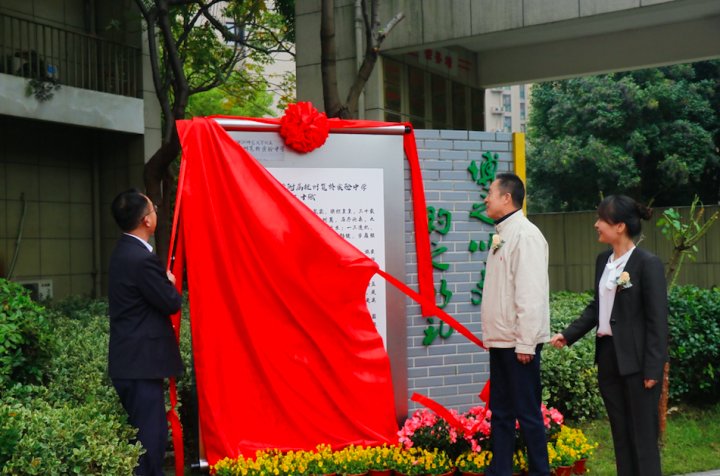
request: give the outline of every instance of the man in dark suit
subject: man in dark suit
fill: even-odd
[[[138,431],[137,437],[147,452],[139,459],[135,474],[143,476],[163,475],[163,463],[168,434],[166,417],[163,379],[168,377],[182,375],[183,365],[169,316],[181,309],[181,296],[174,287],[175,277],[164,269],[148,241],[155,231],[157,220],[156,208],[150,199],[133,188],[118,195],[111,206],[113,216],[123,233],[118,241],[110,259],[109,270],[109,293],[110,335],[108,363],[109,375],[132,424]]]

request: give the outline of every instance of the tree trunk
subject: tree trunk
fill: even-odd
[[[323,88],[324,106],[325,111],[328,117],[336,117],[341,107],[340,99],[337,81],[336,60],[335,30],[334,11],[334,0],[322,0],[321,7],[321,71]]]
[[[144,179],[147,196],[158,206],[157,227],[155,234],[155,243],[156,253],[163,263],[166,263],[169,244],[172,217],[171,188],[172,177],[169,171],[170,164],[178,157],[180,151],[178,135],[174,133],[174,137],[170,142],[162,145],[145,165],[144,170]]]
[[[668,289],[672,288],[674,284],[675,280],[675,275],[680,266],[682,254],[683,254],[682,250],[677,247],[675,247],[668,263],[666,274],[666,280],[668,284]]]

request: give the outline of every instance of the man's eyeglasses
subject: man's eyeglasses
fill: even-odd
[[[153,213],[156,213],[157,215],[158,210],[158,206],[154,204],[152,205],[153,209],[144,215],[143,216],[144,219],[146,217]]]

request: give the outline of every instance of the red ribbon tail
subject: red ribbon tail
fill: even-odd
[[[177,396],[177,390],[175,378],[171,377],[169,381],[170,383],[169,390],[170,394],[171,406],[166,415],[171,427],[172,438],[174,450],[175,464],[175,470],[176,476],[184,476],[184,451],[182,437],[182,428],[180,420],[176,410]]]
[[[406,127],[410,127],[410,132],[404,135],[404,151],[409,164],[413,210],[413,216],[415,237],[419,294],[426,298],[426,300],[433,301],[435,293],[433,282],[432,264],[425,194],[414,131],[410,123],[405,123]],[[433,306],[429,306],[424,302],[419,302],[421,306],[421,314],[426,317],[433,316]]]
[[[461,423],[449,410],[439,403],[423,395],[416,393],[414,393],[410,399],[428,408],[433,411],[439,416],[444,419],[457,430],[461,432],[466,431]]]
[[[469,330],[450,315],[438,307],[432,302],[413,290],[393,276],[381,269],[378,269],[377,273],[409,297],[420,304],[433,315],[437,316],[455,330],[483,349],[486,349],[482,341],[478,338]]]
[[[480,400],[486,403],[486,407],[489,402],[490,396],[490,380],[488,379],[479,395]]]

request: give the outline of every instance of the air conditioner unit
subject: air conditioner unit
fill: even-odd
[[[502,107],[497,106],[493,106],[490,108],[492,113],[497,114],[502,114],[503,110]]]
[[[15,281],[30,291],[31,297],[34,301],[44,301],[53,298],[53,283],[52,279],[39,279],[35,280],[20,280]]]

